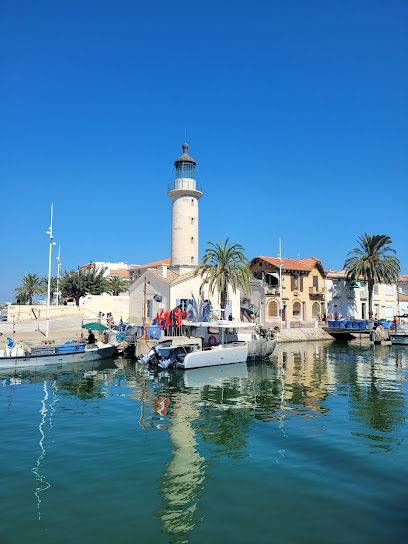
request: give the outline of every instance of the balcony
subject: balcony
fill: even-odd
[[[269,295],[274,295],[279,296],[280,294],[280,288],[278,287],[269,286],[265,286],[265,293]]]
[[[318,296],[320,297],[325,295],[326,293],[326,288],[324,287],[318,287],[312,286],[314,287],[309,287],[309,295],[312,296]]]

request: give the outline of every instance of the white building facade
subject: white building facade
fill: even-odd
[[[361,280],[357,281],[348,281],[344,269],[336,272],[328,270],[325,282],[326,288],[326,304],[327,314],[334,318],[344,318],[369,319],[368,292],[368,286],[367,282]],[[373,291],[373,302],[372,309],[374,318],[391,320],[397,313],[398,305],[397,286],[394,284],[375,284]]]

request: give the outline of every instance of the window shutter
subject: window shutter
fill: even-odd
[[[188,318],[192,318],[194,317],[193,300],[194,299],[189,299],[188,302]]]
[[[295,280],[293,275],[291,275],[291,291],[293,292],[295,289]]]
[[[303,292],[303,275],[301,275],[300,278],[300,291]]]

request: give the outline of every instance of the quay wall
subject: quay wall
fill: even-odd
[[[291,329],[282,329],[276,336],[278,343],[297,342],[309,341],[334,340],[330,334],[323,330],[319,328],[295,328]]]
[[[12,322],[14,320],[15,322],[31,320],[33,321],[46,319],[47,307],[46,305],[17,305],[9,304],[7,310],[7,316],[8,322]],[[72,305],[68,306],[60,305],[58,306],[54,305],[50,305],[50,318],[64,317],[80,315],[84,315],[83,305],[79,307]],[[33,310],[34,310],[36,317],[34,315]]]
[[[84,298],[84,302],[80,306],[72,305],[50,305],[50,318],[60,318],[80,315],[89,318],[97,318],[100,312],[105,314],[112,313],[117,324],[122,316],[123,321],[127,321],[129,317],[129,296],[88,295]],[[8,322],[31,321],[42,320],[46,319],[47,305],[17,305],[9,304],[7,310]]]

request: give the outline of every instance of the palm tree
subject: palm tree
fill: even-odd
[[[125,280],[118,276],[117,276],[112,277],[107,279],[110,280],[109,287],[108,287],[113,296],[118,296],[120,292],[124,292],[129,290],[129,283]]]
[[[33,298],[34,294],[43,294],[45,293],[43,281],[37,274],[31,274],[29,273],[24,275],[19,286],[15,288],[15,293],[17,297],[26,301],[31,305],[32,305]]]
[[[368,284],[369,319],[372,319],[372,299],[374,284],[379,283],[391,284],[397,281],[400,270],[399,260],[394,255],[390,255],[389,252],[396,253],[389,245],[393,242],[387,235],[373,235],[365,233],[364,235],[360,235],[358,241],[360,247],[354,249],[348,253],[349,258],[344,262],[344,267],[347,272],[347,279],[356,280],[362,277]]]
[[[228,285],[232,287],[234,294],[238,288],[246,293],[250,293],[250,280],[252,273],[249,268],[249,263],[244,254],[244,249],[241,245],[230,242],[228,237],[224,244],[220,241],[219,244],[208,243],[210,247],[206,249],[204,257],[195,272],[195,276],[200,275],[203,279],[200,290],[208,283],[210,296],[216,289],[220,294],[221,310],[225,310],[227,304],[228,294]]]

